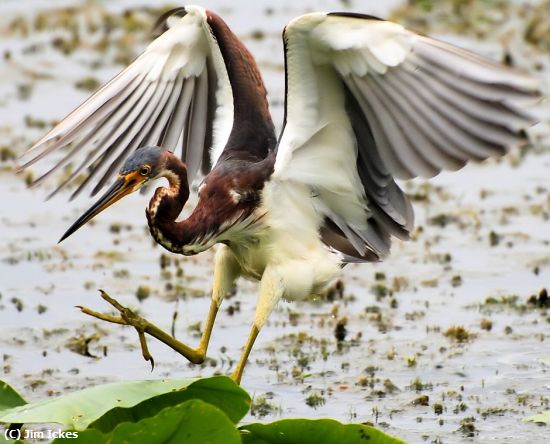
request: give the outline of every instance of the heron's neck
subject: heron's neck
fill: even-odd
[[[189,242],[196,235],[187,229],[188,221],[175,222],[189,197],[189,187],[186,167],[177,156],[170,156],[170,160],[167,163],[164,174],[170,186],[157,188],[152,198],[146,211],[150,232],[156,242],[160,244],[170,251],[177,252],[181,252],[181,247]]]

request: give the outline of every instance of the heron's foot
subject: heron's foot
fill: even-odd
[[[116,300],[108,295],[105,291],[100,290],[101,297],[115,308],[121,314],[118,317],[104,314],[82,306],[77,306],[82,312],[88,315],[104,321],[118,324],[131,326],[135,328],[139,337],[142,354],[145,360],[151,363],[152,371],[154,368],[154,360],[148,349],[145,334],[149,334],[167,345],[185,357],[193,363],[202,363],[205,358],[205,351],[201,345],[196,350],[179,341],[130,309],[125,307]]]

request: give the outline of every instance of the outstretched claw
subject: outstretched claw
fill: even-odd
[[[139,337],[142,354],[145,360],[151,363],[152,371],[154,367],[154,360],[148,349],[146,341],[145,334],[151,335],[185,357],[191,362],[197,364],[204,362],[209,337],[218,307],[217,304],[212,304],[209,314],[207,328],[202,340],[197,349],[194,349],[182,343],[158,327],[137,314],[129,308],[125,307],[116,300],[108,295],[105,291],[99,290],[102,298],[115,308],[120,313],[119,317],[103,314],[82,306],[77,306],[82,312],[88,315],[104,321],[118,324],[131,326],[135,328]]]
[[[75,306],[78,308],[84,313],[88,315],[104,321],[124,325],[133,326],[136,330],[138,334],[143,357],[147,361],[151,363],[151,371],[154,371],[154,360],[148,349],[145,336],[145,333],[148,332],[154,336],[155,335],[146,330],[149,327],[153,327],[161,331],[148,321],[137,314],[128,308],[123,306],[116,300],[108,295],[105,291],[100,289],[101,297],[119,311],[121,317],[117,317],[103,314],[82,306]]]

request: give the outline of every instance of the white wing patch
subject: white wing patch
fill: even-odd
[[[365,20],[351,19],[344,21],[335,17],[328,17],[311,31],[310,37],[314,43],[314,57],[313,62],[320,65],[325,64],[332,64],[343,77],[352,73],[362,77],[368,73],[385,74],[389,67],[393,67],[402,63],[411,51],[415,35],[405,29],[401,26],[390,22],[374,20],[369,20],[369,25],[365,27]]]
[[[406,179],[418,176],[431,177],[443,170],[457,170],[471,160],[481,160],[507,152],[511,147],[526,143],[520,130],[533,123],[533,119],[510,102],[537,96],[538,81],[530,77],[448,44],[413,33],[396,24],[361,15],[314,13],[295,18],[285,29],[287,87],[285,127],[279,143],[272,187],[284,182],[288,186],[276,188],[288,192],[289,187],[307,187],[311,193],[302,193],[303,201],[294,201],[296,206],[313,206],[319,215],[317,229],[324,228],[325,240],[329,238],[351,259],[372,260],[374,256],[365,254],[369,250],[379,259],[389,253],[390,234],[406,239],[413,225],[413,212],[410,202],[395,182],[395,178]],[[359,256],[355,255],[346,242],[351,244]]]

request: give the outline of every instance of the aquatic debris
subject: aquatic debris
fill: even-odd
[[[421,395],[413,400],[411,404],[414,406],[429,406],[429,396],[427,395]]]
[[[461,285],[462,285],[462,279],[461,275],[454,275],[451,279],[451,283],[452,287],[457,287]]]
[[[348,332],[346,328],[347,323],[348,321],[347,317],[344,317],[339,319],[335,327],[334,331],[334,335],[337,341],[342,342],[340,341],[344,341]]]
[[[489,331],[492,329],[492,325],[493,325],[492,321],[489,319],[488,319],[485,318],[480,321],[480,328],[483,330]]]
[[[492,229],[489,234],[489,243],[491,247],[497,246],[500,242],[501,238],[501,236],[494,231]]]
[[[456,326],[452,326],[447,329],[443,334],[444,336],[449,338],[457,342],[462,343],[467,342],[473,339],[476,335],[466,330],[465,326],[458,325]]]
[[[417,363],[417,358],[414,354],[413,356],[405,356],[404,359],[406,361],[407,367],[416,367]]]
[[[443,214],[444,213],[431,217],[427,220],[428,225],[434,226],[438,226],[443,228],[447,226],[447,225],[454,224],[458,223],[460,220],[458,216],[455,215]]]
[[[461,421],[460,426],[458,430],[460,432],[465,436],[468,437],[473,437],[478,433],[477,429],[475,425],[475,418],[473,417],[466,417]]]
[[[411,382],[409,386],[405,387],[408,389],[412,391],[420,392],[426,390],[432,390],[433,388],[433,384],[431,383],[423,383],[419,377],[416,378],[416,379]]]
[[[140,302],[146,299],[150,296],[151,292],[151,290],[149,286],[145,285],[141,285],[137,288],[136,292],[136,296],[137,298]]]
[[[101,84],[101,83],[97,78],[88,76],[76,82],[75,84],[75,88],[90,92],[93,92],[98,89]]]
[[[273,399],[274,395],[271,391],[267,393],[259,396],[255,396],[252,400],[250,408],[250,414],[255,417],[263,418],[269,415],[278,414],[282,413],[282,408],[270,401]]]
[[[550,299],[547,292],[546,288],[543,288],[539,293],[537,297],[537,295],[533,295],[528,298],[527,303],[527,304],[536,306],[538,308],[545,308],[550,307]]]
[[[96,341],[101,338],[100,334],[94,332],[94,334],[86,336],[82,334],[72,338],[67,341],[66,346],[69,350],[86,357],[98,358],[98,356],[93,355],[89,350],[89,346],[92,341]]]
[[[17,297],[12,297],[10,301],[15,307],[18,312],[19,312],[23,311],[24,305],[22,300]]]
[[[324,396],[321,395],[316,393],[313,393],[307,396],[305,401],[306,405],[315,409],[320,406],[324,405],[326,401]]]
[[[2,146],[4,147],[0,147],[0,160],[1,162],[5,162],[13,160],[15,160],[17,156],[14,150],[6,146]]]
[[[24,118],[25,125],[29,128],[45,129],[48,125],[46,121],[42,119],[31,117],[33,116],[27,115]]]

